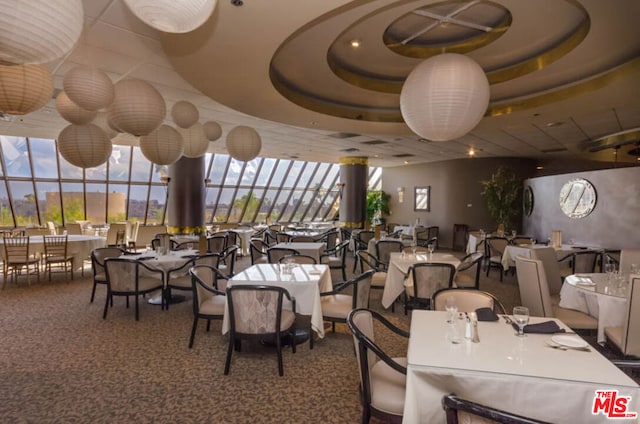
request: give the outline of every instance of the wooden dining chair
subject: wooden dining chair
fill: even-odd
[[[503,304],[498,299],[498,298],[490,293],[474,289],[460,288],[444,288],[436,291],[432,296],[431,309],[438,311],[445,311],[446,298],[453,298],[458,311],[468,313],[473,312],[480,308],[489,308],[497,314],[503,314],[506,312]]]
[[[4,253],[3,271],[5,280],[4,288],[12,275],[14,284],[17,282],[17,277],[24,272],[26,275],[27,285],[30,286],[30,276],[35,273],[39,282],[40,276],[40,260],[36,255],[30,252],[30,241],[29,237],[3,237],[5,255]]]
[[[214,266],[203,264],[196,264],[189,269],[189,275],[191,279],[193,298],[193,312],[194,316],[189,343],[189,348],[193,347],[197,326],[200,319],[207,319],[207,324],[206,331],[209,332],[212,319],[223,320],[226,303],[226,292],[221,290],[218,285],[219,280],[227,280],[228,276],[224,275]]]
[[[623,324],[619,326],[604,327],[604,332],[607,342],[612,345],[625,357],[640,357],[640,278],[635,277],[630,279],[628,290],[627,299]]]
[[[407,273],[413,284],[405,285],[405,303],[404,307],[406,316],[408,310],[415,309],[431,309],[431,298],[436,291],[443,288],[451,288],[456,269],[452,264],[431,262],[422,262],[411,265]]]
[[[119,257],[125,254],[123,249],[116,247],[106,247],[102,248],[97,248],[91,251],[91,260],[93,275],[93,285],[90,300],[91,304],[94,300],[96,289],[98,284],[105,285],[107,284],[107,278],[104,263],[107,258]],[[112,299],[110,299],[112,305]]]
[[[442,403],[446,416],[446,424],[481,423],[529,424],[549,424],[549,423],[526,417],[483,405],[462,398],[454,395],[448,395],[443,397]]]
[[[73,280],[74,264],[74,257],[68,254],[68,235],[63,235],[61,236],[43,236],[44,240],[44,250],[45,248],[43,259],[45,267],[45,272],[48,273],[48,280],[51,281],[51,275],[54,269],[64,273],[65,277],[69,273],[72,281]]]

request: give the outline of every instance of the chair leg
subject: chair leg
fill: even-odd
[[[90,302],[91,303],[93,303],[95,295],[96,288],[97,284],[94,279],[91,295]]]
[[[209,332],[210,330],[211,320],[209,319],[207,320],[207,324],[206,331]]]
[[[109,305],[109,300],[111,299],[112,301],[112,297],[109,289],[107,292],[107,295],[105,301],[105,306],[103,314],[103,319],[106,319],[108,309]]]
[[[135,317],[136,321],[139,321],[139,304],[138,297],[139,297],[136,293],[135,298]],[[127,298],[128,300],[128,297]]]
[[[230,364],[231,360],[232,352],[233,351],[235,342],[232,336],[230,336],[226,359],[225,364],[224,375],[228,375],[229,373]]]
[[[193,322],[191,334],[189,344],[189,348],[192,348],[193,346],[195,335],[198,323],[199,318],[196,316],[194,316],[194,322]]]
[[[283,376],[283,365],[282,354],[281,343],[281,339],[280,337],[276,337],[276,346],[277,352],[278,366],[279,376]],[[295,340],[292,339],[292,345],[295,345]]]

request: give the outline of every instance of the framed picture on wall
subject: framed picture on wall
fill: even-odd
[[[414,192],[414,211],[430,211],[430,186],[425,186],[423,187],[415,187]]]

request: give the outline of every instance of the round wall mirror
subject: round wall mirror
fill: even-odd
[[[597,198],[595,189],[589,181],[581,178],[571,180],[564,184],[560,192],[559,203],[562,210],[568,217],[576,219],[586,217],[595,207]]]
[[[534,204],[534,200],[532,188],[530,186],[526,186],[523,192],[523,211],[525,215],[526,216],[530,216],[532,213]]]

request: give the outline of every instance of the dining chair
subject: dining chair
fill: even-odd
[[[620,261],[618,269],[620,274],[627,275],[631,273],[632,264],[640,267],[640,249],[622,249],[620,252]],[[640,272],[640,268],[638,271]]]
[[[220,254],[210,253],[203,255],[197,255],[188,259],[180,266],[171,269],[167,271],[164,293],[166,310],[168,310],[172,297],[172,290],[192,292],[193,287],[191,275],[189,273],[190,268],[197,265],[207,265],[217,268],[220,260]]]
[[[80,223],[66,223],[64,227],[67,232],[68,235],[81,235],[83,234],[82,227]]]
[[[249,285],[236,285],[227,288],[226,290],[230,331],[229,342],[225,364],[224,375],[229,374],[233,349],[241,351],[241,340],[253,340],[273,342],[276,347],[279,375],[283,377],[282,340],[283,334],[293,338],[295,334],[295,321],[296,303],[287,290],[281,287],[275,286]],[[291,310],[285,309],[283,304],[285,297],[291,305]],[[291,342],[292,352],[296,353],[296,343]]]
[[[510,244],[517,246],[529,246],[535,244],[535,240],[533,237],[524,235],[517,235],[517,236],[513,238],[510,240]]]
[[[454,395],[447,395],[443,397],[442,404],[445,411],[447,424],[480,423],[530,424],[549,424],[549,423],[515,414],[473,402]]]
[[[151,245],[154,250],[158,247],[165,247],[171,250],[175,250],[179,243],[174,239],[172,234],[168,233],[160,233],[155,235],[151,241]]]
[[[115,247],[105,247],[101,248],[92,249],[91,256],[91,260],[93,275],[93,285],[91,295],[90,302],[91,304],[94,300],[97,284],[107,284],[107,280],[104,263],[107,258],[113,258],[122,256],[125,252],[121,248]]]
[[[292,255],[285,255],[279,259],[279,263],[283,264],[284,263],[309,264],[314,265],[318,263],[315,258],[311,256],[302,254],[294,254]]]
[[[277,264],[283,256],[291,255],[300,254],[300,252],[294,249],[290,248],[270,247],[267,252],[268,263]]]
[[[446,263],[428,262],[420,262],[410,266],[407,273],[410,282],[405,283],[405,300],[404,311],[406,316],[408,310],[415,309],[431,309],[431,298],[436,291],[443,288],[451,288],[456,269],[454,265]]]
[[[164,275],[162,271],[148,267],[143,261],[128,259],[118,257],[116,258],[107,258],[104,263],[106,275],[107,293],[103,315],[103,319],[106,319],[110,301],[113,296],[126,296],[124,297],[134,296],[135,302],[135,319],[139,322],[139,296],[158,290],[162,291],[164,286]],[[143,268],[145,272],[141,276],[140,268]],[[164,297],[162,297],[162,306],[164,309]]]
[[[456,272],[454,278],[454,286],[461,288],[472,288],[479,289],[480,274],[481,263],[484,257],[483,252],[474,252],[464,256],[460,261],[460,263],[456,268]]]
[[[332,331],[335,332],[335,326],[336,322],[345,324],[349,311],[356,308],[369,308],[371,281],[372,277],[375,272],[374,270],[369,270],[353,278],[338,285],[331,291],[321,293],[321,304],[323,316],[323,320],[328,321],[332,323]],[[342,293],[348,289],[350,290],[349,294]]]
[[[362,230],[357,233],[355,239],[355,245],[354,250],[367,250],[369,241],[375,237],[375,232],[370,230]]]
[[[51,281],[52,270],[57,268],[60,272],[64,272],[65,278],[68,272],[73,280],[74,262],[74,257],[68,254],[68,236],[66,235],[59,236],[55,235],[43,236],[44,242],[44,254],[43,258],[45,270],[48,274],[48,280]]]
[[[214,235],[207,238],[207,248],[209,252],[214,253],[219,253],[223,252],[226,248],[227,244],[227,234],[217,234]]]
[[[447,298],[453,298],[455,302],[458,311],[468,313],[473,312],[480,308],[488,308],[492,310],[497,314],[504,314],[505,310],[504,305],[499,301],[497,297],[490,293],[474,289],[460,288],[444,288],[438,290],[433,294],[431,304],[433,310],[440,311],[446,311],[445,307]]]
[[[4,255],[3,270],[5,282],[4,287],[12,274],[14,285],[18,276],[22,274],[23,270],[26,274],[27,285],[30,286],[30,276],[35,273],[39,282],[40,276],[40,260],[36,255],[30,252],[30,241],[29,237],[3,237],[4,249]]]
[[[611,344],[621,352],[624,357],[640,357],[640,277],[630,278],[623,324],[622,326],[617,326],[605,327],[604,331],[607,342]]]
[[[219,289],[218,280],[227,280],[229,277],[223,274],[214,266],[203,264],[196,264],[189,269],[189,274],[192,284],[194,321],[193,321],[189,343],[189,348],[193,347],[197,326],[200,319],[207,319],[207,324],[206,331],[209,332],[212,319],[223,320],[226,303],[226,292]]]
[[[387,276],[386,269],[383,264],[378,261],[376,257],[365,250],[360,250],[356,252],[356,259],[360,266],[360,273],[371,270],[375,270],[371,278],[371,290],[384,290]],[[391,304],[392,312],[395,312],[395,302]]]
[[[539,260],[526,258],[520,256],[515,257],[517,277],[521,300],[521,304],[529,309],[531,316],[548,317],[557,318],[574,330],[596,330],[599,322],[594,318],[586,314],[579,311],[560,307],[552,302],[543,262]]]
[[[332,228],[322,234],[313,240],[317,242],[321,242],[325,243],[325,251],[329,249],[334,249],[337,244],[338,234],[337,230]]]
[[[427,239],[430,241],[434,239],[435,237],[435,241],[436,245],[435,244],[436,251],[439,247],[438,243],[439,231],[439,227],[437,226],[430,226],[428,227],[427,228]]]
[[[267,245],[272,246],[277,245],[278,241],[277,237],[278,231],[271,229],[267,229],[264,234],[264,240]]]
[[[178,242],[172,250],[189,250],[189,249],[198,251],[199,249],[199,240],[187,240],[189,241]]]
[[[235,266],[238,252],[240,249],[238,245],[229,245],[219,254],[220,258],[218,268],[222,273],[232,278],[235,274]]]
[[[485,252],[487,259],[486,275],[488,278],[491,268],[498,268],[500,272],[500,281],[503,282],[503,271],[502,258],[506,248],[509,244],[508,238],[503,237],[487,237],[485,240]]]
[[[402,423],[406,387],[407,357],[402,357],[391,358],[376,341],[376,334],[380,340],[396,335],[408,340],[409,332],[397,327],[380,314],[374,311],[364,308],[355,308],[348,313],[347,324],[352,334],[359,368],[360,383],[359,392],[363,409],[361,423],[367,424],[372,416],[384,422],[391,423]]]
[[[320,255],[319,259],[321,264],[325,264],[329,266],[330,270],[339,270],[341,273],[342,282],[347,279],[346,272],[346,259],[349,246],[349,242],[347,239],[346,241],[342,241],[332,249],[326,249],[324,253]],[[333,282],[333,276],[332,279]]]
[[[594,273],[595,271],[597,261],[600,255],[600,251],[590,250],[581,250],[571,253],[571,274],[582,273]]]
[[[428,241],[430,240],[429,233],[428,229],[425,227],[419,227],[421,228],[416,228],[415,233],[416,245],[426,247]]]
[[[402,252],[404,246],[401,241],[393,240],[380,240],[375,243],[376,255],[377,258],[380,263],[383,264],[385,269],[388,269],[390,258],[391,253],[396,252]]]
[[[49,231],[49,234],[47,235],[56,235],[58,234],[58,230],[55,223],[51,221],[47,221],[47,227]]]
[[[292,242],[307,242],[312,243],[317,241],[311,236],[299,235],[301,236],[292,236],[289,241]]]
[[[261,239],[252,238],[250,241],[250,248],[251,266],[259,263],[268,263],[267,249],[269,248],[269,245]]]
[[[619,269],[621,249],[602,249],[599,264],[599,272],[604,274],[605,270],[605,265],[608,263],[614,264],[616,267],[616,269]]]
[[[561,274],[560,267],[556,251],[553,247],[543,247],[539,248],[531,249],[531,258],[539,260],[543,263],[546,279],[549,289],[549,293],[553,303],[557,305],[560,300],[560,291],[562,286],[563,278]]]
[[[284,232],[278,232],[275,234],[276,238],[276,242],[279,243],[283,243],[290,242],[291,240],[291,236],[288,234]]]

